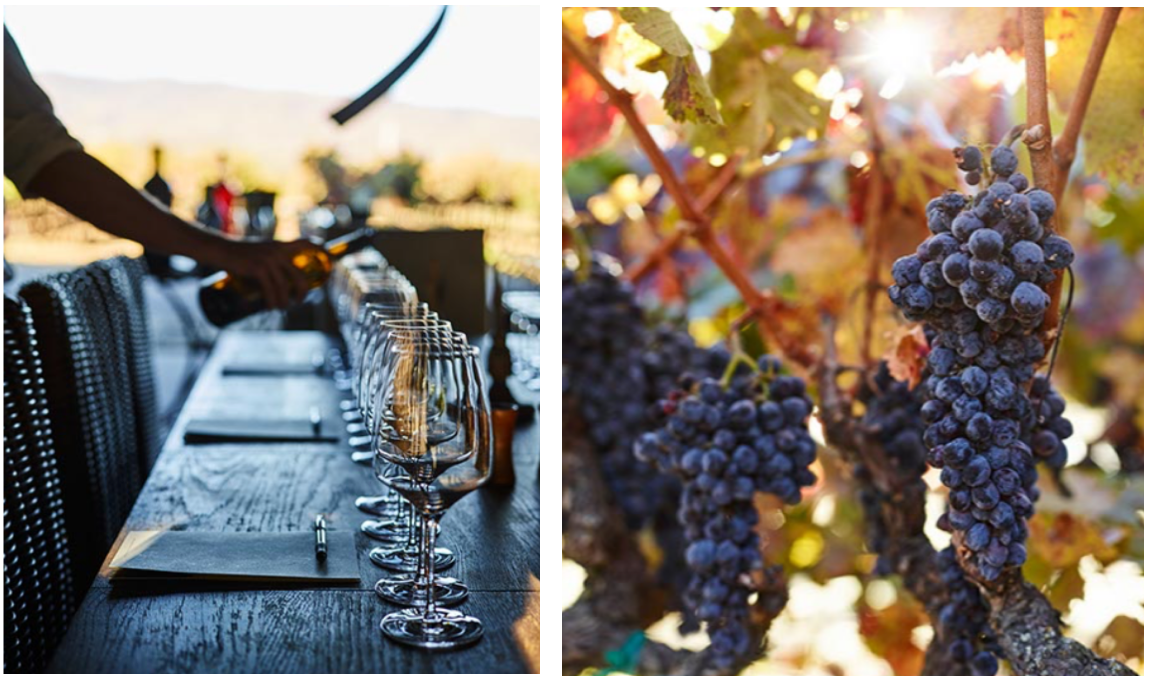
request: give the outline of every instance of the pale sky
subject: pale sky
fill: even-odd
[[[19,46],[33,75],[39,72],[115,80],[159,79],[352,97],[359,95],[399,62],[427,31],[439,11],[439,6],[382,7],[124,6],[5,6],[4,21]],[[540,117],[539,8],[534,6],[496,7],[455,6],[450,9],[441,30],[425,54],[386,97],[416,105]]]

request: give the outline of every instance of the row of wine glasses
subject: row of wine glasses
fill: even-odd
[[[368,553],[373,563],[395,574],[376,583],[375,590],[380,599],[403,608],[384,617],[379,627],[390,640],[425,649],[450,649],[474,643],[484,634],[482,622],[453,608],[469,595],[465,584],[441,573],[456,562],[451,550],[437,546],[440,519],[452,504],[487,481],[492,455],[490,413],[478,349],[417,298],[412,285],[380,257],[359,254],[340,262],[331,280],[334,305],[348,356],[340,378],[349,395],[343,404],[357,463],[370,463],[375,477],[385,485],[385,494],[357,498],[356,508],[374,517],[364,522],[360,531],[381,543]]]

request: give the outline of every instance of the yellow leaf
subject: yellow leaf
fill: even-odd
[[[778,244],[772,257],[772,271],[780,275],[792,274],[801,299],[817,301],[816,308],[837,315],[863,284],[865,257],[856,231],[838,215],[828,213],[813,217],[810,227],[796,229]]]
[[[1143,53],[1144,14],[1142,8],[1123,8],[1105,56],[1084,121],[1082,137],[1086,173],[1101,173],[1114,183],[1125,182],[1141,187],[1143,179]],[[1064,111],[1068,109],[1081,79],[1084,66],[1102,12],[1101,8],[1059,8],[1049,12],[1046,27],[1047,38],[1056,42],[1058,50],[1049,60],[1049,82],[1057,102]]]

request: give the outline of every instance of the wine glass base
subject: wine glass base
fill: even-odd
[[[355,504],[358,510],[369,515],[384,516],[392,514],[397,508],[401,502],[389,496],[362,496],[355,499]]]
[[[377,566],[396,572],[415,573],[418,569],[418,552],[414,551],[410,552],[406,549],[379,547],[369,550],[369,558]],[[434,568],[437,573],[452,566],[455,561],[455,557],[450,550],[441,547],[435,549]]]
[[[390,639],[398,643],[418,648],[440,650],[459,648],[473,644],[481,638],[484,632],[482,623],[478,619],[452,611],[436,608],[437,617],[432,621],[424,621],[422,610],[412,609],[390,614],[384,617],[380,624],[381,631]]]
[[[362,465],[371,465],[374,458],[374,453],[371,451],[353,451],[350,458],[354,463]]]
[[[374,586],[375,593],[383,600],[396,605],[408,607],[419,607],[424,605],[426,591],[417,587],[413,579],[381,579]],[[452,578],[436,578],[433,600],[439,605],[455,605],[465,600],[469,592],[468,588],[461,582]]]
[[[367,520],[362,523],[360,527],[361,532],[372,539],[385,542],[396,543],[406,542],[410,534],[410,530],[406,525],[389,520]]]

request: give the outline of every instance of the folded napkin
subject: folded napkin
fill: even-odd
[[[311,420],[306,418],[284,419],[243,419],[206,418],[189,420],[184,437],[186,443],[193,444],[236,442],[337,442],[341,433],[322,419],[318,434]]]
[[[315,553],[315,533],[311,531],[270,533],[251,532],[129,531],[111,562],[111,580],[203,580],[283,582],[356,582],[360,580],[353,531],[327,531],[328,552],[325,561],[317,561]]]
[[[288,375],[317,375],[321,373],[322,367],[312,363],[297,361],[270,361],[248,360],[234,362],[223,367],[222,374],[226,376],[231,375],[249,376]]]

